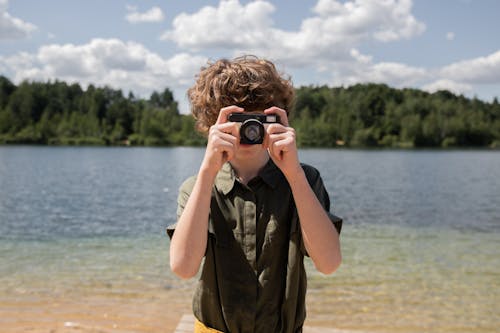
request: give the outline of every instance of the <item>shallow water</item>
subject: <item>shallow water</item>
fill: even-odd
[[[500,153],[491,151],[365,151],[312,149],[300,151],[301,160],[319,168],[331,196],[334,212],[345,219],[342,235],[343,264],[334,275],[327,277],[315,272],[309,261],[308,322],[313,325],[386,332],[495,332],[500,325],[500,180]],[[182,180],[196,171],[204,150],[196,148],[84,148],[62,147],[0,147],[0,296],[11,298],[80,295],[151,295],[176,290],[190,290],[195,281],[182,281],[172,276],[168,269],[168,240],[164,233],[165,226],[174,221],[177,190]],[[179,296],[171,303],[190,302],[189,297]]]

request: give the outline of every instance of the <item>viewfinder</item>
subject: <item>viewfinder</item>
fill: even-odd
[[[277,122],[276,115],[267,115],[266,118],[266,122],[273,123]]]

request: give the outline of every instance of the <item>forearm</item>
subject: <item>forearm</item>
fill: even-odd
[[[290,184],[297,209],[299,217],[302,234],[306,250],[319,271],[326,274],[331,274],[337,269],[341,262],[341,252],[339,239],[339,235],[332,222],[311,188],[301,168],[295,175],[286,177]]]
[[[198,176],[193,189],[184,209],[177,223],[175,231],[171,240],[170,249],[170,265],[173,272],[183,278],[189,278],[195,275],[198,270],[206,250],[208,233],[208,225],[211,195],[211,190],[214,179],[213,175],[200,169]]]

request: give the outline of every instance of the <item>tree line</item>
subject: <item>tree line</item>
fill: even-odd
[[[5,77],[0,76],[0,143],[46,144],[53,145],[196,145],[204,143],[204,138],[193,131],[194,121],[192,117],[180,114],[172,93],[168,88],[161,92],[153,92],[149,99],[137,98],[131,91],[126,97],[121,90],[90,85],[85,90],[78,84],[69,84],[59,81],[42,83],[23,81],[18,87]]]
[[[430,93],[415,89],[396,89],[383,84],[358,84],[348,87],[306,86],[297,88],[295,108],[290,112],[290,122],[297,132],[298,145],[306,147],[396,147],[400,148],[421,147],[500,147],[500,105],[496,97],[491,103],[475,98],[468,98],[445,91]],[[85,90],[78,84],[69,84],[61,81],[35,82],[25,81],[16,86],[7,78],[0,75],[0,144],[100,145],[203,145],[207,140],[194,130],[194,119],[189,115],[180,114],[171,90],[167,87],[161,92],[153,92],[149,98],[138,98],[131,91],[126,96],[121,90],[90,85]]]
[[[332,88],[326,86],[316,87],[302,87],[297,90],[296,106],[292,120],[298,133],[297,138],[302,146],[312,146],[387,147],[409,148],[416,147],[500,147],[500,105],[496,97],[491,104],[475,98],[471,99],[455,95],[448,91],[439,91],[433,94],[416,89],[396,89],[383,84],[358,84],[346,88],[342,87]]]

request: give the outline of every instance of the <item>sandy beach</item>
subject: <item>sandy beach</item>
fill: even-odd
[[[46,333],[81,332],[95,333],[116,332],[173,332],[182,315],[190,312],[190,302],[185,300],[190,297],[185,295],[185,291],[165,291],[159,295],[147,294],[85,295],[56,297],[52,296],[3,296],[0,305],[0,323],[1,331],[6,333],[23,332]]]
[[[0,307],[0,323],[1,331],[7,333],[29,332],[36,333],[70,333],[74,332],[87,333],[130,333],[149,332],[153,333],[174,332],[181,319],[186,317],[191,317],[189,292],[176,290],[165,292],[160,295],[144,294],[126,295],[82,295],[75,297],[24,296],[3,298]],[[354,332],[319,326],[307,326],[303,332],[308,333],[317,333],[321,332],[336,333]]]

